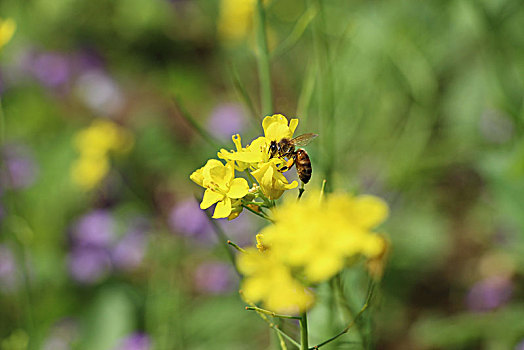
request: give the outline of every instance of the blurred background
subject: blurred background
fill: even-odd
[[[212,225],[194,198],[203,192],[188,179],[191,172],[216,155],[219,146],[232,149],[231,134],[241,133],[244,145],[262,132],[253,16],[254,0],[1,0],[0,17],[16,21],[14,37],[0,50],[0,89],[3,111],[0,186],[0,350],[31,349],[267,349],[275,346],[266,323],[247,311],[237,293],[239,280],[216,236],[217,229],[242,246],[250,244],[264,223],[244,212],[237,220]],[[372,311],[373,349],[524,349],[524,2],[517,0],[265,1],[275,112],[301,119],[296,134],[315,132],[321,135],[307,148],[314,166],[311,188],[328,179],[328,189],[375,194],[387,199],[392,215],[381,229],[389,235],[393,250]],[[327,322],[320,306],[312,311],[310,327],[312,340],[325,340],[319,329]],[[349,336],[325,349],[362,349]],[[362,287],[355,282],[355,293],[347,286],[356,306],[363,304]],[[328,320],[343,329],[342,317]]]

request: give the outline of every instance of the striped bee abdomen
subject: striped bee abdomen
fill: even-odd
[[[305,185],[310,180],[312,173],[312,168],[310,159],[307,153],[304,149],[297,149],[295,157],[295,164],[299,178]]]

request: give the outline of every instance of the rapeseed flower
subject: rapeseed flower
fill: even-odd
[[[251,32],[253,25],[253,16],[257,0],[221,0],[220,5],[220,11],[217,28],[220,39],[230,42],[233,42],[241,40],[248,36],[249,32]]]
[[[257,180],[264,195],[270,199],[279,199],[286,190],[296,188],[298,185],[297,181],[293,181],[292,183],[288,183],[288,181],[285,177],[279,170],[279,165],[282,161],[278,158],[274,158],[263,164],[255,171],[252,172],[253,177]]]
[[[74,163],[71,169],[71,175],[73,182],[83,189],[89,190],[95,187],[100,183],[110,170],[109,151],[126,152],[133,146],[133,138],[131,133],[123,128],[112,122],[107,120],[95,120],[89,127],[82,130],[74,137],[74,144],[78,151],[80,156]]]
[[[4,20],[0,19],[0,49],[4,46],[10,41],[14,34],[16,29],[16,22],[12,19],[9,18]]]
[[[312,196],[299,202],[288,202],[273,211],[274,224],[263,229],[260,245],[267,247],[287,265],[295,269],[300,269],[309,282],[316,283],[329,279],[341,270],[357,256],[362,255],[368,258],[376,258],[382,255],[387,246],[383,237],[372,232],[373,228],[380,224],[387,217],[388,207],[381,199],[371,196],[352,196],[345,194],[333,194],[320,202],[316,196]]]
[[[213,218],[224,218],[230,216],[234,208],[239,206],[238,200],[247,195],[249,190],[249,186],[246,180],[242,178],[234,178],[234,165],[231,163],[224,164],[216,159],[212,159],[207,161],[204,167],[197,170],[191,174],[190,179],[200,186],[206,188],[200,207],[202,209],[206,209],[217,203],[214,211]]]
[[[239,270],[244,276],[241,286],[242,293],[246,301],[256,303],[261,301],[267,309],[277,312],[296,314],[303,312],[311,307],[314,301],[314,297],[313,293],[297,280],[293,276],[289,267],[285,265],[270,251],[262,252],[254,248],[250,248],[238,256],[237,265]]]

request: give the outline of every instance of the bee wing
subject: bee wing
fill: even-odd
[[[307,133],[307,134],[300,135],[292,139],[291,142],[297,147],[301,147],[305,146],[311,142],[312,140],[318,136],[318,134],[311,133]]]

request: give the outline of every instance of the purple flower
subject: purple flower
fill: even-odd
[[[232,135],[242,132],[243,128],[245,127],[246,117],[242,107],[236,104],[223,104],[216,107],[209,118],[207,128],[212,134],[220,138],[231,138]]]
[[[195,272],[194,279],[195,286],[198,291],[203,293],[218,294],[228,292],[232,290],[235,282],[235,277],[232,268],[227,264],[220,262],[206,262],[197,267]]]
[[[102,70],[92,69],[81,74],[75,84],[75,90],[78,96],[84,103],[88,107],[100,115],[109,116],[116,114],[124,107],[124,96],[116,82]]]
[[[69,268],[71,276],[80,283],[89,284],[95,283],[99,281],[109,272],[111,265],[110,257],[106,250],[96,247],[85,246],[83,247],[75,247],[69,257]]]
[[[115,233],[115,223],[114,219],[109,211],[101,209],[90,212],[81,217],[77,222],[73,230],[73,236],[75,243],[79,245],[99,247],[107,247],[114,241]]]
[[[522,340],[515,346],[514,350],[524,350],[524,339]]]
[[[130,270],[134,269],[140,265],[145,255],[146,236],[143,232],[133,231],[124,236],[114,247],[112,250],[112,259],[116,267],[123,270]]]
[[[0,245],[0,290],[8,292],[14,290],[16,286],[16,264],[14,256],[10,249],[4,245]]]
[[[509,278],[498,276],[493,276],[478,282],[471,288],[466,298],[467,305],[470,310],[479,312],[488,311],[499,307],[505,304],[510,300],[513,290],[513,284]]]
[[[69,58],[65,55],[60,53],[46,52],[35,54],[30,60],[30,70],[37,80],[38,80],[44,85],[51,88],[57,88],[67,84],[69,82],[71,74],[71,68]]]
[[[211,240],[213,234],[211,225],[205,213],[200,209],[199,205],[195,199],[190,198],[177,203],[176,205],[171,211],[169,217],[169,224],[172,230],[183,235],[200,239],[207,241]]]
[[[132,333],[126,337],[121,340],[118,346],[113,349],[115,350],[149,350],[151,347],[151,342],[149,336],[143,333]]]
[[[12,144],[10,145],[6,145],[2,150],[6,165],[6,169],[2,174],[2,182],[6,184],[6,186],[15,189],[21,189],[26,188],[33,184],[36,178],[37,172],[37,167],[29,149],[25,146],[20,144]]]

